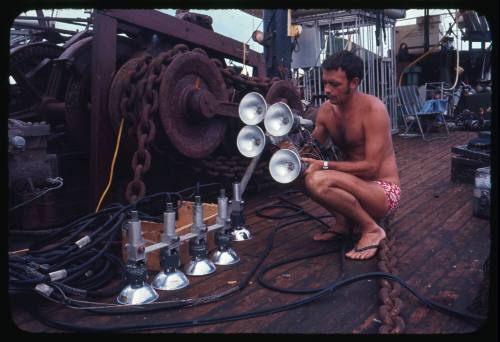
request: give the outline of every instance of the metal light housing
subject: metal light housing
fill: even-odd
[[[266,114],[264,121],[264,125],[266,130],[270,135],[279,137],[286,135],[291,131],[294,126],[295,119],[291,109],[288,105],[282,102],[278,102],[270,106]]]
[[[181,271],[177,269],[172,268],[160,272],[157,274],[152,283],[152,285],[155,289],[162,290],[168,290],[166,291],[182,289],[189,285],[189,281],[185,275]]]
[[[138,286],[128,285],[122,290],[117,298],[118,303],[122,304],[137,305],[146,304],[154,302],[159,296],[155,290],[147,283],[143,283],[142,285]]]
[[[238,134],[237,139],[237,147],[240,153],[244,156],[248,158],[252,158],[257,156],[264,150],[266,143],[266,137],[263,131],[260,127],[247,125],[242,128]]]
[[[231,265],[236,263],[240,261],[240,259],[232,248],[227,247],[223,249],[218,249],[213,253],[212,258],[213,262],[217,265]]]
[[[250,125],[256,125],[260,123],[264,118],[266,114],[267,108],[267,104],[263,96],[256,92],[252,92],[245,95],[240,102],[238,109],[239,117],[245,124]]]
[[[234,229],[231,233],[231,240],[237,242],[245,241],[253,239],[252,238],[252,236],[248,228],[247,228],[243,226],[239,226]]]
[[[210,259],[206,258],[195,257],[189,261],[185,267],[185,273],[190,276],[201,276],[210,274],[215,272],[216,268],[214,264]]]
[[[282,149],[273,154],[270,160],[269,165],[269,170],[271,175],[273,179],[280,183],[286,184],[290,183],[296,179],[303,171],[305,167],[300,158],[299,154],[292,150],[288,149]]]

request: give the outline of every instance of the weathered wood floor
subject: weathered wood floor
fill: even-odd
[[[481,295],[481,282],[490,275],[483,273],[483,265],[490,253],[490,221],[472,216],[472,197],[473,185],[451,183],[451,146],[464,144],[477,134],[472,132],[453,132],[449,138],[426,142],[419,138],[405,139],[394,135],[395,148],[402,182],[402,201],[391,226],[392,234],[396,240],[399,276],[426,297],[457,308],[470,310],[476,298]],[[260,317],[219,324],[177,329],[159,330],[155,332],[200,333],[377,333],[379,326],[378,309],[381,303],[378,297],[379,286],[377,280],[364,280],[343,288],[317,301],[295,309]],[[97,326],[171,322],[232,315],[293,302],[305,296],[274,292],[260,286],[254,278],[247,288],[222,301],[196,307],[137,315],[105,316],[91,315],[81,310],[72,310],[44,301],[37,303],[27,303],[18,298],[10,304],[13,321],[20,329],[33,332],[56,331],[41,324],[25,312],[25,305],[43,305],[43,310],[54,319],[84,326]],[[160,292],[160,301],[203,296],[221,292],[234,286],[231,281],[239,281],[249,272],[264,249],[269,234],[279,222],[258,217],[254,210],[274,202],[275,194],[265,193],[246,199],[246,219],[254,239],[232,245],[242,260],[234,266],[219,267],[215,273],[204,277],[190,277],[191,286],[175,292]],[[283,266],[269,273],[267,279],[274,279],[273,283],[281,287],[308,288],[326,286],[339,276],[340,256],[336,253]],[[402,289],[403,310],[401,314],[406,322],[406,333],[462,333],[476,330],[478,325],[459,320],[424,307],[407,291]],[[284,258],[332,249],[329,243],[312,242],[312,236],[322,226],[313,220],[282,229],[274,241],[274,247],[264,263],[269,264]],[[345,269],[348,276],[364,272],[378,271],[376,258],[365,262],[346,261]],[[296,199],[297,203],[315,215],[327,214],[325,209],[303,196]]]

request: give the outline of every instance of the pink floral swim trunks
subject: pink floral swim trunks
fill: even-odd
[[[377,184],[381,185],[384,190],[389,203],[389,206],[388,211],[386,215],[388,215],[394,211],[398,204],[400,199],[401,194],[401,190],[399,186],[394,184],[383,181],[372,181]]]

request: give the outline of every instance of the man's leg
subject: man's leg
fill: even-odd
[[[315,241],[329,241],[333,239],[340,234],[347,234],[348,232],[347,221],[346,217],[338,212],[331,210],[327,209],[335,218],[335,224],[325,231],[314,234],[313,239]],[[324,203],[319,201],[317,202],[326,208],[328,206]]]
[[[317,171],[308,175],[305,180],[306,187],[309,193],[314,200],[320,203],[330,211],[338,212],[346,217],[351,219],[360,226],[361,233],[361,237],[356,247],[358,249],[373,245],[377,245],[386,236],[384,230],[376,223],[374,219],[380,219],[386,214],[388,207],[388,203],[383,189],[376,183],[365,181],[352,175],[346,173],[330,170],[325,171]],[[358,252],[351,251],[345,255],[354,259],[366,259],[371,257],[376,253],[376,249],[370,249]]]

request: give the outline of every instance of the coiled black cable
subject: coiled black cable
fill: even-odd
[[[484,321],[486,317],[463,311],[453,309],[433,301],[424,298],[401,279],[388,273],[380,272],[372,272],[345,278],[342,270],[340,279],[325,287],[316,289],[283,289],[270,284],[264,277],[266,272],[285,264],[308,258],[341,251],[343,257],[346,245],[353,240],[345,239],[337,242],[340,244],[332,251],[291,258],[269,265],[258,273],[258,282],[265,287],[277,291],[296,294],[313,293],[312,295],[285,305],[233,315],[213,318],[201,318],[193,320],[165,323],[118,326],[108,326],[104,328],[75,326],[67,323],[52,320],[42,315],[36,306],[30,307],[34,316],[48,326],[63,330],[86,331],[138,331],[190,327],[227,322],[261,316],[292,309],[310,303],[336,291],[337,289],[357,281],[374,278],[383,278],[398,282],[409,291],[422,303],[437,311],[462,319],[477,321]],[[263,214],[266,208],[262,208],[257,211],[258,215],[271,219],[293,218],[302,214],[306,217],[281,224],[271,231],[267,239],[266,248],[254,267],[238,285],[238,289],[244,289],[250,280],[272,249],[274,237],[280,229],[293,224],[313,219],[323,223],[320,218],[307,213],[301,208],[294,204],[272,204],[273,208],[279,207],[287,210],[291,210],[293,214],[274,216]],[[180,302],[176,307],[181,307]],[[141,314],[146,310],[140,310]]]

